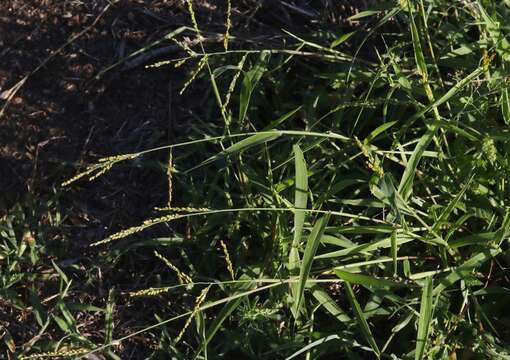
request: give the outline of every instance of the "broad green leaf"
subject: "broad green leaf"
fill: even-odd
[[[2,331],[2,333],[0,333],[0,339],[3,338],[3,341],[6,345],[8,350],[12,353],[14,353],[16,350],[16,345],[12,336],[8,330],[9,329],[3,328]]]
[[[225,149],[223,153],[226,155],[230,155],[238,153],[254,146],[256,146],[266,142],[272,141],[280,137],[281,133],[277,131],[269,131],[271,132],[256,134],[251,136],[236,143]]]
[[[380,357],[380,351],[376,342],[371,332],[370,328],[363,312],[361,308],[349,283],[345,281],[345,287],[346,291],[357,321],[357,323],[363,336],[372,349],[378,358]]]
[[[330,216],[329,213],[316,222],[312,231],[308,238],[301,265],[300,270],[297,291],[294,300],[293,312],[294,316],[298,317],[306,283],[309,276],[316,251],[320,243],[320,239],[324,232]]]
[[[473,292],[472,295],[477,296],[497,295],[498,296],[503,295],[510,296],[510,290],[509,288],[494,286],[495,287],[490,287],[481,289]]]
[[[52,315],[53,319],[54,319],[58,326],[64,333],[69,334],[73,332],[68,323],[62,318],[57,315],[53,314],[55,315]]]
[[[334,271],[337,276],[341,279],[345,281],[350,283],[359,284],[364,286],[387,287],[406,287],[409,285],[405,284],[383,279],[381,279],[370,276],[359,274],[349,272],[335,268]]]
[[[389,204],[395,216],[396,222],[400,223],[401,219],[401,208],[404,206],[400,206],[397,197],[397,192],[393,183],[391,175],[385,174],[380,181],[380,189],[382,197],[381,199]]]
[[[462,89],[478,76],[484,71],[483,67],[478,67],[468,75],[458,82],[447,91],[443,96],[427,107],[422,115],[431,110],[432,108],[437,107],[443,104],[449,100],[454,96]]]
[[[420,311],[418,325],[417,338],[415,352],[415,360],[422,360],[425,352],[428,341],[428,337],[430,325],[432,317],[433,307],[433,282],[432,277],[428,277],[425,281],[425,285],[423,288],[420,307]]]
[[[390,225],[360,225],[358,226],[350,226],[334,227],[328,228],[328,231],[341,233],[342,234],[388,234],[393,233],[394,227]]]

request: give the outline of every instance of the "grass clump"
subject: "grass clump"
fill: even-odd
[[[172,158],[161,167],[161,176],[171,176],[167,213],[93,243],[104,247],[106,253],[124,247],[120,259],[138,250],[131,245],[153,235],[145,231],[170,223],[174,235],[184,240],[179,243],[152,243],[152,261],[162,261],[172,270],[165,283],[151,285],[150,289],[133,289],[133,303],[148,296],[169,297],[175,305],[158,308],[157,319],[126,335],[112,338],[90,350],[97,353],[138,335],[157,339],[155,348],[148,351],[149,358],[181,358],[326,359],[331,357],[351,359],[492,359],[509,357],[510,335],[505,301],[510,300],[508,241],[510,233],[508,60],[510,47],[506,38],[510,9],[506,3],[493,1],[453,3],[423,0],[388,2],[365,10],[351,20],[362,22],[358,31],[340,34],[328,28],[314,28],[302,35],[284,30],[285,46],[270,48],[247,48],[236,43],[229,2],[224,49],[210,48],[201,41],[182,58],[168,59],[168,63],[196,62],[183,88],[208,85],[209,100],[183,141],[123,157],[113,157],[88,168],[83,176],[102,176],[115,164],[170,149]],[[185,35],[204,37],[192,1],[188,1],[193,26]],[[171,252],[180,265],[160,254]]]

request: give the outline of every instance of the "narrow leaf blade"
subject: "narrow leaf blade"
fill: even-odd
[[[311,233],[308,238],[300,270],[299,279],[293,306],[293,314],[298,317],[306,283],[308,279],[311,269],[313,260],[322,236],[323,235],[330,216],[329,214],[328,214],[318,220],[314,226]]]
[[[432,308],[433,292],[433,283],[432,278],[430,275],[426,280],[425,285],[423,289],[421,300],[420,309],[420,313],[418,325],[417,339],[416,343],[415,354],[415,360],[422,360],[425,352],[427,343],[433,307]]]
[[[380,351],[374,337],[373,336],[365,316],[359,304],[356,299],[355,295],[352,289],[350,284],[346,281],[345,286],[349,300],[354,311],[359,328],[365,339],[378,357],[380,356]]]

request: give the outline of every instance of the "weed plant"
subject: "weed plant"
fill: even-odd
[[[88,181],[115,169],[115,164],[147,159],[158,153],[168,154],[169,161],[161,164],[161,176],[168,177],[169,189],[154,189],[168,194],[168,201],[142,224],[112,234],[91,244],[102,255],[116,250],[120,258],[130,257],[142,242],[152,260],[165,266],[165,283],[132,290],[129,301],[135,303],[158,297],[173,299],[140,329],[120,337],[113,318],[116,298],[111,292],[105,310],[104,344],[92,344],[73,324],[71,311],[48,317],[69,335],[59,343],[35,344],[22,358],[44,356],[35,350],[48,352],[47,356],[65,355],[66,350],[115,357],[115,350],[137,335],[152,339],[154,347],[147,350],[147,357],[157,359],[506,359],[510,358],[510,317],[505,309],[510,299],[508,240],[510,235],[509,170],[510,135],[509,58],[510,3],[506,1],[447,1],[425,0],[380,3],[350,19],[360,23],[358,31],[342,33],[329,29],[298,34],[283,30],[287,42],[280,48],[249,48],[236,42],[229,1],[223,49],[204,45],[187,46],[184,36],[204,37],[192,0],[188,0],[191,26],[167,35],[183,47],[182,56],[149,65],[161,67],[189,66],[190,74],[182,89],[183,97],[190,86],[205,86],[210,99],[181,141],[137,153],[110,157],[92,165],[71,181]],[[29,256],[4,239],[2,257]],[[170,233],[174,241],[160,242],[151,233],[155,229]],[[2,262],[4,287],[13,281]],[[62,293],[70,288],[62,272]],[[4,224],[2,238],[10,239]],[[47,325],[41,320],[42,333]]]

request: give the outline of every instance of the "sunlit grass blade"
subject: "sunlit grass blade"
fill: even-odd
[[[350,302],[357,321],[358,326],[363,336],[374,352],[379,359],[380,355],[380,351],[363,312],[361,308],[349,283],[345,281],[345,287],[348,298]]]
[[[431,276],[426,278],[424,287],[423,287],[421,300],[416,344],[415,353],[415,360],[422,360],[425,352],[428,341],[428,337],[430,325],[432,317],[433,309],[433,280]]]
[[[393,265],[393,276],[396,277],[398,272],[398,265],[397,258],[398,254],[397,237],[397,233],[395,230],[391,235],[391,253]]]
[[[508,88],[507,90],[506,88],[502,90],[501,99],[501,107],[503,118],[506,124],[510,126],[510,98]]]
[[[275,140],[281,136],[281,132],[277,131],[264,132],[266,133],[255,134],[232,145],[220,153],[213,156],[205,160],[199,164],[185,171],[186,172],[190,172],[198,168],[202,167],[215,161],[223,157],[230,156],[234,154],[239,153],[252,147],[268,142]]]
[[[341,279],[347,282],[351,283],[358,284],[369,287],[371,286],[378,287],[406,287],[410,285],[403,283],[401,283],[384,279],[377,278],[361,274],[352,273],[347,271],[335,268],[334,273]]]
[[[310,290],[313,296],[319,303],[322,306],[334,317],[342,323],[353,321],[328,294],[327,292],[320,287],[315,284]]]
[[[341,339],[339,335],[333,334],[335,335],[329,335],[323,338],[314,341],[303,347],[289,356],[284,359],[286,360],[290,360],[295,358],[303,354],[316,347],[324,344],[330,341],[335,340],[339,340]]]
[[[412,11],[413,6],[409,3],[409,14],[411,30],[412,40],[414,52],[415,59],[418,70],[424,81],[427,81],[428,75],[427,67],[421,44],[419,33],[416,25]]]
[[[299,317],[300,308],[304,293],[306,282],[308,280],[315,254],[329,219],[330,215],[326,214],[316,222],[312,231],[307,240],[306,246],[301,264],[297,290],[295,296],[293,306],[293,314],[298,317]]]
[[[375,129],[364,139],[364,143],[367,144],[376,138],[382,133],[390,128],[398,122],[396,121],[391,121],[383,124],[379,126]]]

